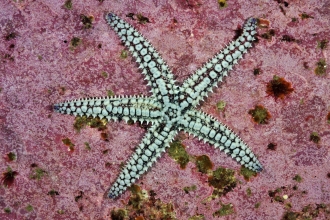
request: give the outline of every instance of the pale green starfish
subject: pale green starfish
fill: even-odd
[[[262,171],[262,165],[244,142],[231,130],[214,118],[196,109],[199,103],[227,74],[252,44],[257,26],[257,19],[249,18],[245,24],[241,35],[199,69],[180,86],[176,85],[171,72],[169,68],[151,44],[136,30],[130,25],[111,12],[104,17],[117,34],[136,60],[150,87],[152,95],[148,97],[107,97],[79,99],[54,105],[54,110],[64,114],[71,114],[75,116],[88,116],[103,118],[110,120],[122,119],[126,121],[131,120],[152,123],[135,152],[129,160],[108,192],[109,198],[115,198],[120,195],[144,173],[148,170],[175,137],[179,130],[183,130],[215,146],[249,169],[258,172]]]

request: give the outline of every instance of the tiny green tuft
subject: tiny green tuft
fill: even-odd
[[[268,124],[268,122],[271,117],[271,116],[267,109],[261,105],[257,105],[253,108],[255,109],[251,109],[247,112],[252,116],[253,121],[257,123],[258,124]]]
[[[234,213],[233,205],[230,203],[228,204],[222,204],[220,209],[218,210],[214,213],[213,214],[214,218],[216,215],[217,217],[230,215],[230,214]]]
[[[297,174],[297,175],[294,176],[293,179],[294,180],[298,182],[299,183],[303,182],[301,181],[303,180],[301,176]]]
[[[51,196],[52,196],[52,197],[56,195],[59,195],[58,191],[57,191],[53,189],[51,190],[46,194]]]
[[[68,150],[70,151],[74,151],[74,146],[75,146],[71,141],[69,138],[66,138],[62,139],[63,144],[67,146],[68,146]]]
[[[77,47],[77,46],[81,44],[82,40],[81,39],[77,37],[73,37],[70,42],[71,49],[73,49]]]
[[[213,171],[212,177],[211,175],[208,179],[208,181],[209,185],[214,187],[213,194],[211,194],[215,197],[216,196],[221,196],[226,194],[236,187],[237,183],[237,181],[234,174],[236,173],[233,170],[220,167]]]
[[[320,48],[322,50],[327,48],[328,44],[329,41],[325,39],[324,39],[320,41],[318,41],[317,46],[317,48]]]
[[[128,53],[127,50],[122,50],[120,56],[121,59],[126,59],[128,57]]]
[[[85,148],[86,150],[90,151],[91,149],[90,144],[88,142],[84,142]]]
[[[308,13],[303,12],[300,16],[302,20],[310,18],[315,18],[313,16],[306,14]]]
[[[183,189],[187,195],[190,191],[195,191],[197,189],[196,185],[192,185],[192,186],[187,187],[189,186],[183,188]]]
[[[219,111],[224,111],[226,104],[226,102],[221,100],[222,101],[217,102],[216,106]]]
[[[218,0],[218,4],[220,9],[222,9],[226,7],[227,7],[227,0]]]
[[[317,62],[316,67],[314,71],[316,75],[321,76],[325,75],[326,73],[327,64],[326,63],[324,59],[321,59]]]
[[[44,175],[44,174],[48,173],[46,171],[38,167],[36,167],[33,172],[34,173],[30,175],[30,178],[33,179],[40,180]]]
[[[108,77],[108,73],[105,71],[104,70],[101,74],[102,77],[107,78]]]
[[[115,94],[115,93],[111,90],[107,90],[107,96],[111,97],[116,95]]]
[[[241,166],[240,173],[240,175],[242,175],[246,181],[249,181],[252,176],[256,176],[257,174],[257,173],[249,169],[244,166]]]
[[[64,7],[65,8],[69,10],[73,9],[72,8],[72,0],[67,0],[66,2],[65,0]]]
[[[252,194],[252,192],[250,188],[247,188],[246,193],[249,198]]]
[[[169,156],[173,159],[179,164],[180,164],[180,168],[183,169],[185,168],[189,161],[189,156],[185,149],[185,146],[179,141],[175,141],[171,143],[168,152]]]
[[[207,174],[206,173],[213,168],[213,164],[210,159],[207,155],[200,155],[202,156],[197,156],[196,159],[196,165],[198,169],[199,172]]]
[[[318,133],[316,132],[312,132],[310,135],[310,141],[311,141],[317,144],[319,143],[321,139]]]
[[[16,154],[12,152],[8,153],[7,156],[9,161],[13,161],[16,160]]]
[[[33,206],[29,204],[28,204],[25,209],[26,209],[27,212],[29,212],[33,211]]]
[[[87,16],[82,14],[80,15],[81,21],[83,24],[84,29],[88,29],[92,28],[92,22],[94,19],[94,17],[92,16]]]

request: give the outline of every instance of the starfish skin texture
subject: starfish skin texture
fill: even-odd
[[[176,84],[170,69],[148,40],[129,24],[112,13],[106,13],[105,18],[108,23],[119,36],[121,40],[134,57],[151,88],[152,95],[148,97],[140,96],[85,98],[54,104],[54,110],[59,113],[72,115],[103,118],[107,120],[128,120],[152,123],[144,137],[108,192],[108,198],[116,198],[123,193],[147,171],[166,149],[179,131],[182,130],[191,134],[225,152],[240,164],[255,172],[262,172],[262,166],[248,146],[231,130],[225,125],[219,122],[215,118],[196,109],[199,103],[223,79],[243,55],[252,45],[257,26],[257,19],[249,18],[244,25],[243,32],[240,36],[212,58],[199,69],[180,86]]]

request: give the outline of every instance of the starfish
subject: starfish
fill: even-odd
[[[252,45],[257,26],[257,18],[249,18],[244,25],[242,34],[200,68],[180,86],[176,84],[171,71],[160,55],[146,38],[130,25],[113,13],[106,13],[105,18],[108,23],[119,36],[134,58],[151,88],[151,97],[139,96],[85,98],[54,104],[54,110],[59,113],[77,116],[85,116],[109,120],[118,120],[147,122],[152,124],[133,154],[121,171],[118,177],[109,190],[107,194],[109,198],[116,198],[141,177],[163,153],[180,130],[187,132],[225,152],[240,164],[253,171],[262,172],[262,166],[254,154],[242,139],[225,125],[219,122],[215,118],[196,109],[198,105],[227,74]]]

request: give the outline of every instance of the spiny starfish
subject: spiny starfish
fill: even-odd
[[[262,166],[256,157],[246,144],[231,130],[225,125],[219,122],[215,118],[197,110],[196,107],[203,98],[223,79],[242,56],[252,45],[257,26],[257,19],[249,18],[245,23],[242,34],[200,68],[189,78],[184,81],[181,87],[175,84],[171,70],[151,44],[137,30],[114,14],[109,12],[104,16],[108,23],[120,37],[122,41],[134,57],[151,88],[151,97],[138,96],[86,98],[63,102],[54,105],[54,110],[60,113],[81,116],[104,118],[109,121],[119,119],[153,123],[146,134],[108,192],[108,198],[116,198],[144,174],[161,155],[181,129],[215,146],[229,155],[242,165],[256,172],[262,171]]]

